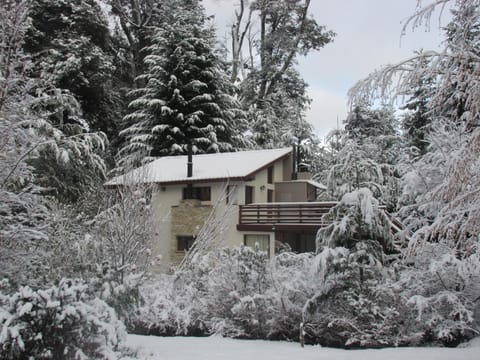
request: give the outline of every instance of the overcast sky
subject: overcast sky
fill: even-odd
[[[438,27],[446,24],[445,17],[439,22],[438,13],[432,21],[430,31],[421,28],[413,32],[409,31],[404,37],[400,37],[403,21],[415,11],[417,0],[312,0],[310,12],[318,23],[337,33],[334,41],[319,51],[300,59],[300,72],[309,85],[309,93],[313,101],[307,117],[314,126],[319,136],[323,137],[336,126],[338,117],[340,125],[347,115],[346,95],[349,88],[357,81],[363,78],[375,69],[383,65],[396,62],[411,55],[415,49],[436,49],[441,43],[441,32]],[[208,15],[214,13],[218,27],[219,39],[224,38],[227,32],[226,25],[232,22],[235,0],[204,0]]]

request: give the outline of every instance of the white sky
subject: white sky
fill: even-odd
[[[334,41],[319,51],[300,59],[300,72],[309,85],[309,94],[313,101],[307,118],[314,126],[318,135],[322,138],[337,125],[337,116],[341,125],[347,114],[346,97],[348,89],[375,69],[383,65],[396,62],[411,55],[415,49],[435,49],[442,43],[439,27],[446,24],[445,14],[440,23],[438,13],[432,20],[430,32],[421,27],[414,32],[409,31],[406,36],[400,38],[402,21],[415,12],[417,0],[311,0],[310,12],[320,25],[324,25],[337,33]],[[208,14],[214,14],[218,28],[219,40],[224,39],[229,30],[225,27],[233,18],[234,6],[237,0],[203,0]],[[424,4],[431,1],[424,0]]]

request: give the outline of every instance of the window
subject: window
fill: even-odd
[[[250,186],[245,186],[245,204],[250,204],[254,202],[254,187]]]
[[[183,236],[177,236],[177,251],[188,251],[191,247],[192,246],[194,241],[195,241],[195,237],[193,236],[185,236],[181,235]]]
[[[274,196],[274,190],[268,189],[267,192],[267,202],[269,203],[273,202]]]
[[[203,201],[210,201],[211,199],[211,188],[209,187],[195,187],[192,189],[192,193],[193,191],[191,198],[193,199],[197,199]],[[183,188],[183,200],[188,199],[188,188]]]
[[[270,244],[270,238],[268,234],[264,235],[264,234],[248,234],[244,235],[244,245],[250,247],[254,249],[258,248],[261,251],[265,251],[269,254]]]
[[[228,204],[237,205],[238,203],[238,186],[236,185],[229,185],[228,187],[227,185],[226,203]]]
[[[297,253],[312,252],[316,251],[316,233],[290,232],[284,232],[277,234],[276,239],[284,245],[286,245],[292,251]]]
[[[273,182],[274,167],[273,165],[269,167],[268,166],[267,173],[267,182],[268,184],[272,184]]]

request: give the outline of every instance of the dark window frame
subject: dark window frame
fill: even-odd
[[[203,187],[193,187],[192,192],[192,199],[196,199],[202,201],[211,201],[211,187],[209,186],[205,186]],[[186,201],[188,194],[188,189],[186,186],[184,189],[183,187],[182,199]]]
[[[176,236],[177,242],[177,251],[187,251],[190,249],[194,242],[196,238],[195,236],[191,235],[178,235]]]
[[[245,205],[251,204],[254,203],[254,191],[255,187],[246,185],[245,188]]]
[[[274,172],[274,167],[272,164],[271,166],[267,168],[267,183],[269,184],[273,184]]]
[[[267,203],[271,203],[274,202],[274,190],[270,189],[267,189]]]

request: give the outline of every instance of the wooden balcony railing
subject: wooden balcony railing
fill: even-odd
[[[252,231],[277,231],[281,230],[290,231],[303,230],[316,231],[320,228],[329,225],[322,218],[324,214],[328,213],[331,208],[335,206],[338,202],[309,202],[307,203],[272,203],[241,205],[239,207],[239,221],[237,227],[238,230]],[[395,242],[398,247],[406,246],[410,238],[408,234],[402,234],[403,230],[403,225],[386,211],[384,206],[379,207],[384,210],[389,222],[392,233],[395,237]]]
[[[308,203],[272,203],[258,204],[240,205],[238,227],[245,229],[255,227],[263,227],[265,228],[274,226],[293,227],[307,227],[318,228],[327,225],[322,221],[322,216],[327,213],[337,202],[310,202]]]

